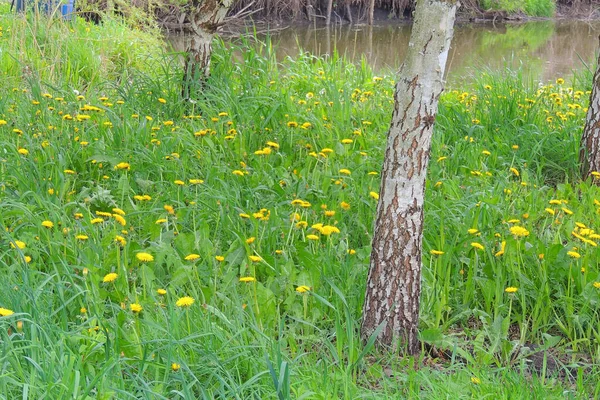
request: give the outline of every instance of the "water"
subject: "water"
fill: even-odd
[[[453,82],[463,81],[484,69],[499,70],[508,67],[513,69],[520,68],[535,79],[546,81],[561,77],[568,78],[576,70],[584,69],[584,63],[593,64],[598,47],[598,37],[600,33],[600,21],[535,21],[516,24],[457,24],[448,61],[448,81]],[[389,23],[372,27],[330,26],[332,27],[295,26],[271,33],[278,59],[297,55],[300,48],[313,54],[325,56],[335,51],[358,63],[364,57],[376,71],[396,71],[404,59],[410,35],[410,24]]]

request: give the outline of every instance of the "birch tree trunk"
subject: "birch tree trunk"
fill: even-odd
[[[377,343],[398,350],[398,344],[409,354],[415,354],[419,352],[418,329],[419,303],[420,297],[424,188],[433,127],[437,110],[438,99],[443,89],[443,76],[452,36],[456,9],[459,3],[455,0],[418,0],[415,12],[415,18],[406,59],[400,69],[395,92],[395,105],[389,130],[382,175],[380,199],[378,204],[361,331],[361,338],[366,341],[376,330],[380,324],[386,324],[377,337]]]
[[[600,55],[598,60],[599,64],[593,78],[593,86],[590,98],[590,102],[586,118],[586,122],[580,144],[580,154],[579,159],[581,167],[582,177],[584,180],[588,178],[592,172],[600,172]],[[594,179],[595,184],[599,184],[600,180]]]
[[[188,18],[191,23],[193,36],[190,41],[185,62],[185,72],[182,92],[183,98],[189,98],[192,93],[193,88],[200,89],[204,81],[210,75],[210,61],[212,50],[212,41],[218,29],[222,24],[231,5],[234,0],[202,0],[200,1],[194,1],[191,9],[188,14]]]

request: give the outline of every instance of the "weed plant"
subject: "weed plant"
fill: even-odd
[[[131,55],[141,50],[133,32],[115,22],[99,26],[7,18],[0,21],[3,78],[0,109],[0,398],[206,398],[239,399],[474,398],[587,398],[599,396],[597,361],[600,357],[600,275],[598,261],[600,189],[578,178],[578,144],[585,118],[589,87],[574,87],[560,78],[548,85],[533,84],[518,74],[481,74],[467,90],[448,90],[442,97],[436,124],[426,194],[423,284],[420,330],[425,349],[420,359],[401,358],[360,342],[358,335],[386,134],[392,109],[393,75],[375,76],[365,63],[356,66],[335,55],[326,60],[303,53],[278,65],[271,45],[215,43],[212,75],[194,103],[180,100],[181,69],[174,55],[137,59]],[[107,41],[75,41],[93,28],[108,39],[116,28],[122,34],[112,58],[123,57],[111,67],[93,62],[81,54],[108,54]],[[56,37],[56,49],[41,55],[34,51],[37,39],[68,28],[74,35]],[[29,65],[30,78],[22,79],[23,65]],[[37,30],[17,31],[14,26],[34,26]],[[541,356],[539,365],[532,363],[532,352]],[[155,41],[140,33],[141,44]]]

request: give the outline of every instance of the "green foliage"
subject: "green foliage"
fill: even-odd
[[[303,53],[278,65],[270,41],[258,46],[242,41],[231,45],[216,41],[212,75],[195,103],[180,99],[182,71],[177,55],[157,55],[152,65],[128,59],[111,68],[85,60],[90,79],[63,66],[51,70],[37,67],[29,80],[15,67],[5,69],[0,102],[0,306],[7,315],[0,318],[0,398],[203,398],[210,399],[453,398],[534,396],[539,398],[598,397],[598,369],[581,361],[598,361],[600,280],[597,241],[599,188],[578,179],[576,160],[588,89],[560,81],[540,87],[509,70],[506,76],[483,74],[469,89],[449,90],[441,98],[426,192],[421,338],[439,350],[439,360],[399,358],[361,342],[358,335],[385,139],[392,108],[393,76],[375,77],[365,63],[356,67],[336,55],[326,60]],[[16,42],[29,55],[49,32],[65,32],[65,27],[45,22],[16,36],[13,25],[36,26],[34,22],[2,18],[1,54],[18,58]],[[113,31],[134,34],[117,22],[105,21],[96,36],[108,38]],[[85,40],[79,51],[100,54],[107,50],[103,40]],[[539,371],[529,366],[533,344],[544,351]],[[88,26],[77,22],[72,27],[80,38]],[[36,58],[38,65],[51,65],[47,52]],[[426,360],[437,365],[415,369]]]
[[[42,15],[30,13],[26,16],[8,13],[3,15],[0,60],[0,74],[6,78],[2,84],[6,86],[16,85],[28,80],[41,80],[51,85],[82,88],[91,85],[96,86],[108,80],[116,82],[130,80],[130,71],[136,71],[150,74],[157,69],[162,61],[160,51],[161,46],[160,35],[155,32],[142,32],[111,19],[105,21],[102,26],[92,24],[78,18],[68,22],[46,18]]]
[[[556,5],[555,0],[480,0],[480,7],[485,10],[493,10],[506,11],[510,13],[519,12],[523,12],[530,16],[541,17],[550,17],[554,15]]]

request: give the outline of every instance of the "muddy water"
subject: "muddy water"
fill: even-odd
[[[572,75],[572,71],[584,68],[582,60],[586,63],[592,62],[598,49],[598,36],[600,32],[600,21],[535,21],[517,24],[458,24],[455,29],[455,33],[448,61],[448,81],[459,82],[485,69],[496,70],[508,67],[515,69],[520,68],[535,79],[545,81]],[[300,48],[316,55],[331,55],[335,51],[355,62],[360,62],[363,57],[378,71],[396,70],[404,59],[410,35],[410,26],[405,24],[392,23],[370,27],[333,26],[329,28],[324,27],[302,26],[290,27],[270,34],[275,45],[277,57],[282,58],[297,55]]]

